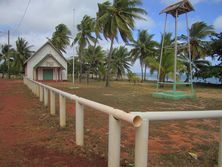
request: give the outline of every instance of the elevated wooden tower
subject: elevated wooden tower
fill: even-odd
[[[188,21],[188,17],[187,13],[193,11],[194,11],[194,9],[192,5],[189,1],[190,0],[182,0],[163,9],[160,13],[161,14],[165,13],[166,14],[165,19],[164,30],[162,42],[160,60],[158,73],[157,84],[157,91],[153,93],[153,96],[158,98],[175,99],[175,100],[180,99],[187,98],[191,98],[195,97],[195,92],[193,88],[193,84],[192,77],[193,77],[192,72],[191,54],[190,39],[189,26]],[[160,76],[162,64],[163,55],[164,49],[168,49],[164,47],[164,43],[166,31],[167,19],[168,15],[172,15],[174,17],[175,21],[175,33],[174,54],[174,61],[173,82],[161,82],[160,80]],[[189,71],[190,75],[189,82],[178,82],[177,79],[177,66],[178,46],[178,37],[177,39],[178,33],[178,16],[185,14],[186,16],[186,21],[187,39],[187,43],[186,48],[188,49],[189,67]],[[191,89],[192,90],[188,92],[184,91],[178,91],[177,89],[177,85],[189,85]],[[168,84],[173,86],[171,87],[173,87],[171,91],[164,92],[160,90],[160,85],[165,85]]]

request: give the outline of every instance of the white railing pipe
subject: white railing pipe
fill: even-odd
[[[138,115],[142,117],[143,119],[147,119],[151,121],[154,120],[178,120],[195,119],[200,119],[217,118],[222,118],[222,110],[211,110],[207,111],[172,111],[154,112],[130,112],[134,115]]]
[[[147,166],[147,162],[148,156],[147,152],[148,152],[149,129],[149,121],[159,120],[176,120],[197,119],[206,119],[211,118],[220,119],[220,131],[219,148],[218,163],[218,167],[222,167],[222,116],[222,110],[213,110],[209,111],[184,111],[176,112],[172,111],[156,112],[132,112],[133,115],[140,115],[143,119],[144,120],[142,125],[138,128],[136,130],[135,159],[135,167],[143,167]],[[147,143],[145,142],[145,138],[143,137],[146,137]],[[147,125],[145,125],[146,123],[145,122],[147,121]],[[144,147],[141,146],[143,145]]]
[[[36,83],[45,88],[49,90],[51,90],[58,94],[63,96],[69,99],[76,100],[78,100],[78,102],[84,105],[92,108],[99,111],[104,112],[104,113],[113,115],[116,119],[119,119],[124,120],[132,124],[133,124],[134,127],[138,127],[141,125],[142,121],[141,117],[137,115],[134,115],[130,114],[118,109],[115,109],[109,106],[101,104],[97,102],[92,101],[84,98],[78,97],[77,96],[60,90],[47,85],[45,85],[41,83],[28,79],[29,80],[32,82]]]
[[[79,103],[80,103],[84,105],[92,108],[99,111],[103,112],[107,114],[113,115],[116,119],[124,120],[132,124],[133,124],[134,127],[139,127],[141,125],[142,121],[141,117],[139,116],[124,112],[124,111],[117,109],[115,109],[106,105],[101,104],[96,102],[94,102],[90,100],[82,98],[78,98]]]

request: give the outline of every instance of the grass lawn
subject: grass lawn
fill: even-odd
[[[209,167],[217,164],[219,121],[206,119],[202,120],[170,121],[154,121],[150,123],[149,148],[149,166],[178,166],[204,166]],[[155,86],[153,83],[133,84],[126,81],[113,81],[111,87],[105,88],[103,82],[93,81],[92,80],[88,86],[83,80],[82,84],[76,83],[77,89],[70,89],[73,86],[71,82],[60,82],[46,83],[52,86],[88,99],[105,104],[120,109],[127,111],[125,112],[138,111],[144,112],[147,111],[167,111],[212,110],[222,109],[222,91],[221,87],[194,86],[198,97],[195,99],[188,99],[175,101],[163,99],[157,99],[152,97],[152,94],[155,90]],[[106,157],[107,149],[108,116],[92,109],[86,108],[85,117],[85,146],[86,150],[92,150],[98,154]],[[130,166],[134,161],[134,128],[127,123],[123,122],[122,125],[121,152],[121,160],[122,166]],[[74,111],[74,106],[72,102],[68,101],[68,111],[72,116]],[[198,158],[197,160],[190,156],[189,152],[197,154]],[[182,90],[188,89],[185,87],[181,87]]]

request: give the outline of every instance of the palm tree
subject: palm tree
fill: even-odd
[[[23,73],[24,71],[24,64],[25,60],[29,58],[33,52],[33,51],[30,50],[32,46],[30,45],[29,44],[25,39],[18,37],[17,42],[16,40],[16,44],[15,59],[14,64],[18,71]]]
[[[59,50],[65,53],[66,53],[65,49],[67,45],[68,46],[70,43],[70,37],[71,33],[67,26],[64,24],[60,24],[55,27],[55,32],[53,33],[51,41],[54,46]]]
[[[95,42],[95,37],[92,36],[93,26],[93,18],[92,18],[89,16],[85,15],[82,20],[81,23],[77,25],[77,28],[79,32],[77,33],[75,38],[74,39],[73,44],[76,44],[78,42],[79,47],[78,51],[79,53],[80,67],[80,71],[79,82],[81,82],[82,74],[82,70],[83,60],[82,55],[83,57],[83,52],[84,48],[88,45],[91,45],[90,42]]]
[[[145,10],[138,7],[138,6],[142,4],[140,0],[113,0],[113,1],[112,5],[111,3],[107,1],[98,5],[99,10],[97,15],[97,19],[99,26],[99,28],[100,26],[105,39],[109,39],[111,42],[108,57],[106,73],[106,87],[110,86],[109,85],[109,78],[111,61],[111,57],[113,49],[114,40],[116,39],[117,41],[117,37],[118,33],[119,33],[123,41],[127,43],[133,40],[132,33],[133,27],[134,29],[135,19],[142,19],[141,14],[147,14]]]
[[[198,62],[197,60],[206,56],[207,56],[208,52],[208,50],[209,42],[205,40],[208,36],[214,33],[214,29],[212,25],[208,26],[205,22],[197,22],[193,24],[192,25],[189,31],[190,37],[190,41],[191,59],[191,63]],[[187,77],[185,81],[187,81],[189,80],[190,72],[189,74],[190,68],[188,64],[187,69]],[[179,38],[187,41],[188,37],[184,35],[183,35]],[[186,51],[187,54],[186,54],[188,58],[188,54]]]
[[[98,15],[99,15],[97,11],[97,15],[96,13],[97,17],[95,20],[93,17],[92,22],[92,32],[94,32],[95,36],[94,46],[93,49],[94,47],[93,54],[93,58],[96,50],[96,48],[99,38],[100,40],[101,38],[100,36],[101,28],[98,23],[97,18],[98,20]]]
[[[133,41],[133,43],[129,45],[131,45],[133,47],[130,53],[132,58],[132,62],[135,63],[135,62],[138,58],[140,62],[141,71],[142,79],[141,77],[141,81],[142,83],[145,77],[146,69],[147,64],[143,62],[144,61],[146,57],[153,56],[156,51],[156,49],[155,49],[158,45],[158,43],[152,39],[154,35],[150,34],[148,34],[147,30],[140,30],[139,33],[137,41]]]
[[[11,45],[5,44],[3,45],[1,45],[1,49],[0,56],[1,58],[4,62],[3,63],[6,70],[7,68],[8,78],[10,78],[10,71],[11,61],[13,60],[13,56],[15,52]],[[4,76],[4,71],[3,73],[3,78]]]
[[[87,85],[89,82],[89,76],[91,73],[94,74],[98,71],[99,66],[104,64],[105,52],[103,51],[101,46],[97,46],[95,49],[94,46],[89,46],[86,50],[85,48],[84,56],[84,60],[85,64],[87,67]]]
[[[125,75],[125,71],[129,72],[130,71],[131,63],[130,64],[131,59],[130,55],[127,49],[128,48],[126,48],[122,46],[118,47],[120,48],[114,48],[112,53],[111,62],[111,67],[112,73],[116,73],[116,78],[117,80],[121,78],[124,73]]]
[[[174,46],[173,48],[174,39],[172,39],[172,34],[170,33],[166,33],[165,35],[164,42],[167,49],[164,49],[162,57],[162,62],[159,77],[159,82],[165,82],[165,80],[167,76],[172,77],[172,76],[174,69]],[[152,72],[156,70],[157,71],[159,67],[160,57],[160,52],[163,40],[163,35],[162,35],[160,44],[159,45],[158,54],[154,57],[148,57],[144,60],[146,64],[148,64],[151,69],[151,73]],[[178,70],[184,69],[182,63],[178,62],[177,66]]]

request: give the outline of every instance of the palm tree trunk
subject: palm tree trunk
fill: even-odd
[[[87,71],[87,86],[89,83],[89,71]]]
[[[114,38],[112,38],[111,41],[110,49],[108,57],[107,65],[106,78],[106,82],[105,86],[108,87],[110,86],[109,80],[110,74],[111,57],[113,48]]]
[[[189,67],[187,66],[186,78],[184,82],[189,82],[190,75],[189,72]]]
[[[82,77],[82,63],[83,65],[82,58],[82,49],[80,47],[79,53],[80,67],[79,80],[80,84],[81,83]]]
[[[146,81],[146,75],[147,65],[145,65],[144,70],[144,81]]]
[[[94,42],[93,53],[92,55],[93,58],[95,55],[96,44],[97,44],[98,36],[96,36],[96,41]],[[89,76],[91,72],[92,64],[90,64],[90,66],[89,66],[88,74],[87,74],[87,84],[89,84]],[[93,75],[92,75],[93,76]],[[93,78],[93,77],[92,78]]]
[[[4,78],[4,75],[5,73],[3,69],[2,74],[2,78]]]
[[[8,69],[8,79],[10,79],[10,64],[8,63],[10,63],[9,59],[7,63]]]
[[[143,65],[142,61],[140,61],[141,71],[141,84],[143,81]]]

